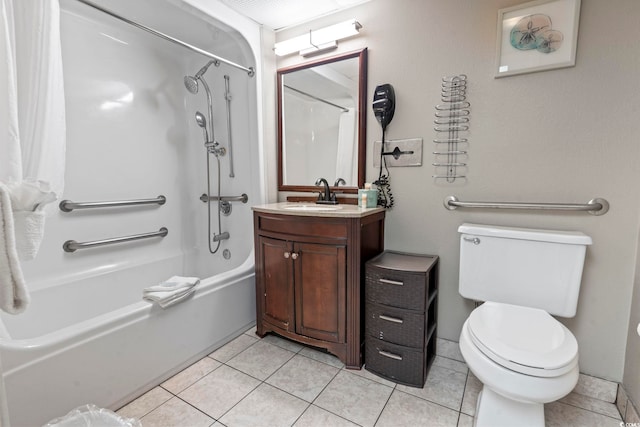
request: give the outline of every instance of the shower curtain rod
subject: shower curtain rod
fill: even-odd
[[[311,98],[318,101],[332,106],[343,110],[343,112],[347,112],[350,111],[346,108],[336,104],[330,102],[310,94],[300,90],[287,85],[283,85],[284,87],[301,94]]]
[[[203,55],[231,66],[245,71],[251,77],[255,76],[255,71],[254,67],[245,67],[223,58],[204,50],[163,33],[154,29],[130,20],[111,11],[86,0],[76,0],[81,3],[107,14],[119,20],[143,30],[171,42]]]

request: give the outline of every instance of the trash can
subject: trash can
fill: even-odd
[[[71,411],[63,417],[57,418],[48,423],[43,427],[142,427],[142,423],[138,420],[133,418],[125,418],[108,409],[100,408],[92,404],[88,404],[77,408]]]

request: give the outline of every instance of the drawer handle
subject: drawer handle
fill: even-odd
[[[402,324],[403,323],[403,319],[389,316],[384,315],[380,315],[378,316],[381,320],[385,320],[390,322]]]
[[[390,284],[399,286],[403,286],[405,284],[401,281],[397,281],[386,279],[379,279],[379,282],[386,284]]]
[[[396,354],[381,350],[378,350],[379,354],[385,357],[400,361],[403,360],[402,356]]]
[[[291,256],[291,253],[289,252],[284,252],[284,258],[287,259]]]

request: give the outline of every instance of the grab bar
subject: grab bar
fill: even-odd
[[[62,200],[59,205],[60,210],[64,212],[70,212],[76,209],[86,209],[110,207],[131,206],[136,205],[155,204],[162,205],[166,203],[166,196],[161,195],[154,199],[119,200],[119,201],[89,202],[73,202],[69,200]]]
[[[84,249],[101,246],[138,240],[155,237],[165,237],[168,233],[168,228],[162,227],[159,231],[134,235],[113,238],[86,242],[79,242],[72,240],[66,241],[63,245],[63,250],[66,252],[74,252],[79,249]]]
[[[450,210],[454,210],[459,207],[464,208],[485,208],[508,209],[541,210],[587,211],[590,214],[598,216],[603,215],[609,211],[609,204],[607,200],[600,198],[591,199],[587,204],[572,204],[550,203],[530,203],[508,202],[460,202],[456,196],[449,196],[444,199],[444,207]]]
[[[208,201],[220,201],[227,202],[240,201],[243,203],[247,203],[248,199],[248,198],[247,194],[243,193],[242,195],[238,196],[212,196],[208,197],[207,194],[202,194],[199,199],[203,202],[205,203]]]

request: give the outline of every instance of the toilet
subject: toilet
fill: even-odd
[[[579,374],[577,341],[571,332],[552,316],[575,317],[586,249],[592,242],[591,237],[579,232],[542,230],[482,225],[465,223],[460,226],[460,263],[459,292],[465,298],[485,302],[474,309],[463,326],[459,342],[462,354],[470,370],[484,384],[478,399],[475,418],[475,426],[544,426],[544,403],[552,402],[569,394],[577,383]]]

